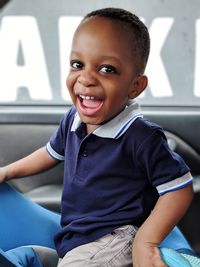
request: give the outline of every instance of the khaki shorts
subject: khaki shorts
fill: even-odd
[[[122,227],[118,228],[111,233],[95,241],[78,247],[73,249],[66,254],[62,260],[61,258],[57,267],[132,267],[132,246],[133,240],[138,229],[130,225],[127,225]]]

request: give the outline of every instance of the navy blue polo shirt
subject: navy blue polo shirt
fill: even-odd
[[[159,196],[167,192],[179,189],[191,183],[192,179],[189,169],[181,157],[169,149],[166,138],[161,128],[144,118],[140,112],[137,104],[134,102],[128,106],[118,115],[110,121],[102,125],[91,134],[87,135],[85,124],[80,119],[74,107],[63,117],[59,127],[47,145],[47,151],[54,158],[58,160],[64,160],[64,177],[61,210],[61,220],[62,230],[56,235],[55,240],[58,254],[61,258],[70,250],[78,246],[95,240],[117,228],[123,225],[130,224],[139,227],[149,215],[155,204]]]

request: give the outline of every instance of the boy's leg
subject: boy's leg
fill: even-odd
[[[56,250],[47,247],[37,246],[31,246],[35,252],[39,259],[42,264],[43,267],[56,267],[58,263],[58,256]]]
[[[85,266],[92,267],[132,267],[132,243],[135,235],[137,231],[135,227],[128,225],[119,228],[115,230],[111,233],[101,238],[94,242],[89,243],[78,247],[68,252],[58,265],[58,267],[81,267]]]

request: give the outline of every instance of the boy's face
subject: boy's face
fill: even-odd
[[[77,110],[82,121],[89,125],[99,125],[111,119],[121,111],[123,110],[127,103],[128,99],[135,98],[139,93],[136,71],[135,72],[136,59],[134,59],[128,33],[129,29],[124,30],[124,26],[118,22],[109,19],[98,17],[94,17],[83,22],[78,28],[74,36],[70,57],[70,70],[67,79],[67,86],[73,102]]]

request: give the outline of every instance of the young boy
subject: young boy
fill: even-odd
[[[149,34],[145,25],[133,14],[125,10],[113,8],[107,8],[89,13],[79,25],[74,35],[70,57],[70,70],[67,79],[67,86],[74,105],[63,118],[58,129],[45,148],[41,148],[27,157],[0,169],[0,181],[6,181],[15,177],[22,177],[38,173],[54,166],[60,161],[65,161],[62,203],[62,216],[61,220],[62,230],[56,235],[55,239],[58,255],[62,259],[58,266],[116,266],[132,266],[137,267],[166,266],[161,259],[158,247],[160,243],[178,222],[188,208],[193,196],[192,185],[192,179],[189,169],[181,158],[169,149],[165,135],[160,127],[143,118],[138,106],[134,99],[141,94],[147,85],[147,78],[144,74],[145,67],[148,59],[150,43]]]

